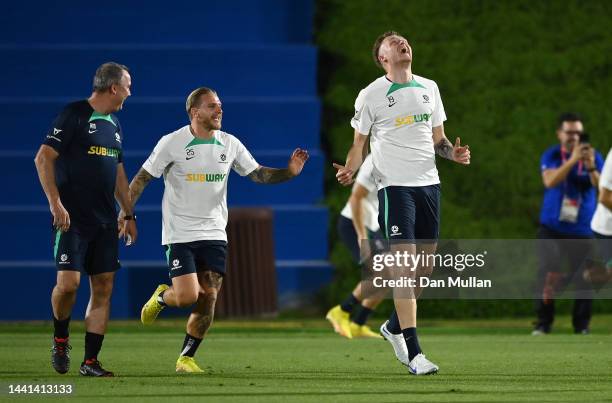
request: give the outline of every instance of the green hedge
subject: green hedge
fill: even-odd
[[[426,1],[317,0],[316,41],[320,51],[319,82],[324,103],[323,122],[323,146],[330,160],[343,162],[352,140],[352,129],[349,123],[358,91],[383,74],[372,62],[371,49],[374,39],[385,30],[397,30],[410,41],[414,55],[413,72],[438,82],[448,118],[444,128],[452,142],[458,135],[472,150],[472,165],[466,168],[442,159],[438,161],[442,185],[442,238],[534,238],[543,188],[539,171],[539,158],[543,150],[556,143],[555,120],[559,112],[576,111],[584,114],[586,130],[590,132],[593,144],[604,154],[612,144],[612,118],[608,104],[612,90],[612,30],[608,29],[612,16],[612,8],[606,1]],[[337,241],[335,221],[351,190],[336,184],[330,161],[326,175],[326,201],[333,213],[330,234],[333,246],[332,261],[337,269],[337,280],[322,297],[322,306],[328,306],[349,290],[358,275],[347,253]],[[531,314],[531,301],[483,303],[423,301],[419,311],[442,315]],[[603,310],[610,309],[611,303],[597,303]]]

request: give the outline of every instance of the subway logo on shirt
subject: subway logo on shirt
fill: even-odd
[[[118,158],[119,154],[119,150],[117,149],[104,147],[102,146],[90,146],[89,150],[88,150],[87,154],[92,155],[97,155],[110,157],[114,158]]]
[[[223,182],[227,174],[217,173],[188,173],[186,176],[186,182]]]
[[[395,121],[395,126],[397,127],[405,125],[412,124],[416,122],[427,122],[431,118],[431,114],[423,113],[425,114],[411,115],[396,118]]]

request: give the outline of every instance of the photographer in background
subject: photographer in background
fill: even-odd
[[[576,113],[564,113],[558,118],[557,133],[559,144],[546,149],[541,158],[541,170],[543,183],[545,188],[540,217],[540,227],[537,234],[539,241],[539,262],[538,285],[536,304],[537,321],[532,334],[541,335],[550,332],[555,317],[554,293],[562,289],[573,281],[575,285],[576,295],[573,310],[573,321],[574,333],[587,335],[591,316],[592,300],[591,286],[584,281],[580,271],[583,263],[591,248],[590,240],[593,236],[590,224],[597,202],[597,190],[600,174],[603,164],[603,157],[589,143],[588,135],[584,133],[582,118]],[[569,274],[563,274],[563,266],[566,262],[570,265]]]

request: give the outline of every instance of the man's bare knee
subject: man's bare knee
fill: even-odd
[[[213,288],[206,290],[200,288],[198,295],[198,301],[205,301],[208,303],[213,302],[213,303],[217,300],[218,292],[217,290]]]
[[[62,294],[72,294],[76,293],[79,287],[80,283],[80,278],[71,276],[70,277],[66,276],[58,276],[57,282],[55,288],[57,293]]]
[[[195,304],[198,300],[198,293],[193,291],[189,291],[177,292],[175,290],[175,295],[177,306],[182,308],[191,306],[191,305]]]
[[[96,298],[105,299],[110,299],[112,293],[113,287],[113,285],[111,281],[110,283],[106,283],[96,284],[93,289],[92,293]]]
[[[55,288],[55,289],[58,294],[64,295],[68,295],[75,294],[77,291],[79,286],[78,283],[72,283],[64,284],[66,283],[62,284],[57,284]]]

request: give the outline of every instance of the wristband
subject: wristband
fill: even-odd
[[[125,220],[132,220],[136,221],[136,215],[126,215],[122,218]]]

